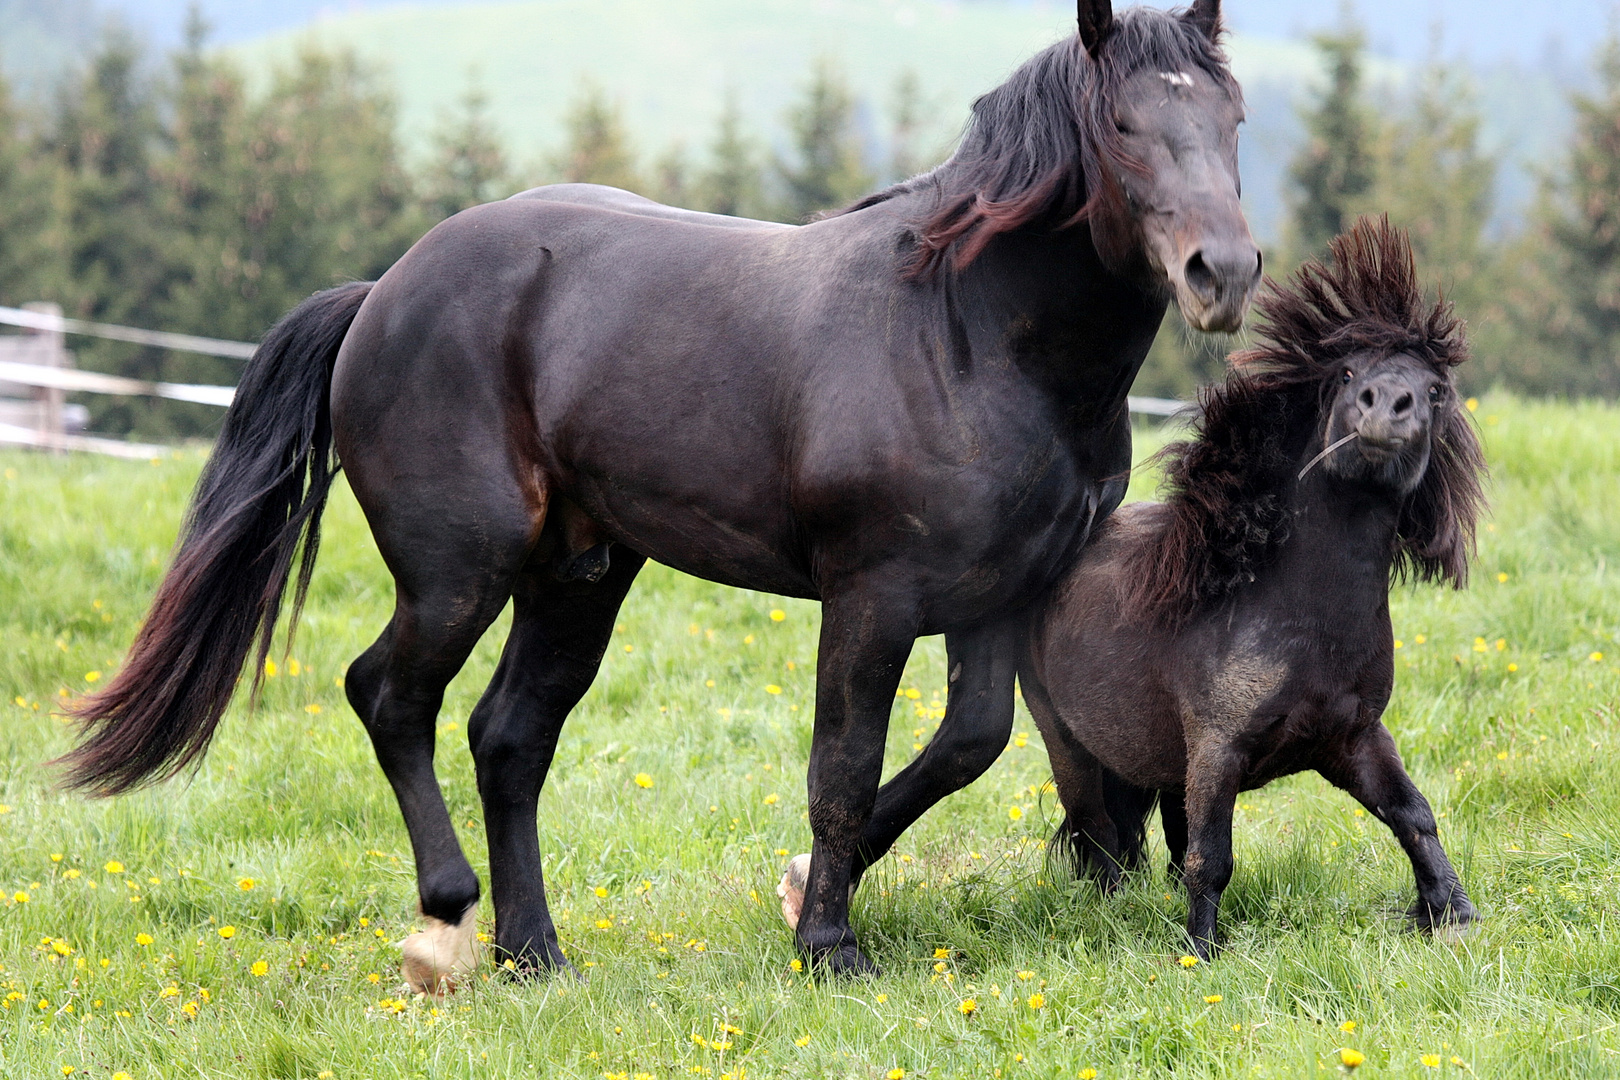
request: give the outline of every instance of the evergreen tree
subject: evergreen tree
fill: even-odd
[[[784,221],[806,221],[819,212],[839,207],[869,190],[874,180],[862,164],[860,148],[854,127],[855,100],[842,75],[829,60],[817,61],[802,101],[788,110],[787,121],[798,160],[791,162],[778,160],[776,168],[786,192],[780,215]]]
[[[20,110],[12,104],[8,85],[0,77],[0,304],[11,306],[42,299],[54,299],[63,282],[59,240],[51,195],[52,177],[49,160],[39,157]]]
[[[488,99],[476,81],[471,80],[456,112],[444,115],[432,138],[434,153],[424,176],[425,199],[429,215],[436,219],[446,218],[464,209],[502,197],[510,192],[509,170],[503,147],[488,114]]]
[[[651,199],[672,206],[691,208],[696,200],[690,177],[690,172],[683,145],[676,144],[669,147],[653,164]]]
[[[1436,61],[1429,65],[1407,107],[1383,130],[1375,155],[1375,180],[1370,195],[1351,207],[1360,212],[1388,212],[1392,222],[1408,230],[1419,266],[1426,276],[1445,278],[1449,293],[1464,306],[1465,315],[1488,256],[1482,237],[1491,211],[1496,162],[1479,148],[1479,115],[1469,87],[1455,71]]]
[[[641,181],[636,171],[634,156],[619,108],[594,84],[586,82],[564,121],[567,134],[565,148],[554,164],[555,170],[565,182],[603,184],[633,191],[641,191]]]
[[[1563,179],[1544,190],[1533,231],[1504,280],[1510,283],[1507,303],[1518,327],[1518,347],[1506,358],[1498,374],[1532,391],[1579,395],[1620,396],[1620,39],[1611,35],[1598,52],[1596,92],[1574,95],[1575,129]]]
[[[711,146],[711,165],[698,182],[696,196],[697,208],[715,213],[736,216],[751,216],[760,213],[761,169],[752,145],[743,133],[741,116],[736,94],[729,92],[717,125],[715,140]]]
[[[1373,187],[1375,172],[1372,148],[1376,123],[1361,94],[1364,40],[1359,30],[1348,28],[1337,34],[1321,35],[1313,39],[1328,68],[1328,84],[1302,116],[1308,138],[1290,165],[1289,175],[1295,190],[1291,208],[1290,245],[1295,261],[1325,252],[1329,240],[1347,229]]]
[[[922,93],[920,80],[914,70],[908,68],[902,71],[895,84],[893,103],[893,124],[891,129],[889,179],[895,183],[909,178],[924,170],[928,164],[922,157],[921,139],[927,110]]]

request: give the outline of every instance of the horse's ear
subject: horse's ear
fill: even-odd
[[[1080,38],[1089,55],[1095,60],[1114,27],[1111,0],[1078,0],[1078,21]]]
[[[1220,0],[1195,0],[1183,17],[1200,31],[1211,41],[1215,41],[1221,31],[1221,9]]]

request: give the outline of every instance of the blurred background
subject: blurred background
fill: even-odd
[[[1073,31],[1073,4],[1051,0],[440,0],[341,2],[306,0],[0,0],[0,306],[50,300],[78,318],[249,341],[307,293],[345,279],[376,277],[434,222],[465,207],[555,180],[607,182],[691,208],[799,221],[948,157],[972,101],[1038,49]],[[1613,4],[1597,0],[1527,3],[1502,0],[1227,0],[1228,50],[1250,106],[1241,144],[1245,207],[1274,274],[1298,264],[1361,212],[1385,212],[1412,231],[1423,271],[1468,317],[1476,355],[1465,383],[1561,397],[1620,397],[1620,55]],[[1191,334],[1172,313],[1136,388],[1138,394],[1185,397],[1218,374],[1232,340]],[[75,338],[79,367],[155,380],[233,384],[242,362]],[[95,431],[170,439],[211,435],[219,410],[180,402],[85,395]]]

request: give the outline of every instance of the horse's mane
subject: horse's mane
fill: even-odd
[[[1031,225],[1063,229],[1084,221],[1123,220],[1125,199],[1117,177],[1121,170],[1140,171],[1143,167],[1125,152],[1111,109],[1121,84],[1133,73],[1150,65],[1163,72],[1203,68],[1235,98],[1241,93],[1218,43],[1180,12],[1134,6],[1118,14],[1094,61],[1077,34],[1047,48],[1020,67],[1004,84],[977,99],[959,148],[950,159],[932,171],[872,195],[847,208],[846,213],[884,202],[901,194],[932,191],[936,196],[917,224],[917,244],[909,275],[923,276],[947,262],[954,270],[968,266],[995,236]],[[1127,255],[1122,229],[1093,229],[1100,256],[1114,266]]]
[[[1407,235],[1384,218],[1363,218],[1331,244],[1331,265],[1307,261],[1282,288],[1269,279],[1259,307],[1258,345],[1231,356],[1227,380],[1201,393],[1202,416],[1192,438],[1161,450],[1168,491],[1165,528],[1126,556],[1124,612],[1175,624],[1254,577],[1287,538],[1297,471],[1308,441],[1321,435],[1323,411],[1333,401],[1343,360],[1356,353],[1408,354],[1428,364],[1450,384],[1450,369],[1468,359],[1462,323],[1446,300],[1425,301]],[[1482,502],[1483,453],[1472,423],[1451,392],[1437,406],[1430,462],[1419,487],[1403,502],[1397,526],[1392,577],[1464,584]]]

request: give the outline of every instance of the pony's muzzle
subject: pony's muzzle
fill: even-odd
[[[1207,332],[1235,332],[1239,327],[1261,279],[1263,263],[1261,252],[1251,241],[1245,240],[1204,244],[1188,256],[1181,268],[1177,300],[1184,317],[1196,329]]]
[[[1369,378],[1356,393],[1356,403],[1361,415],[1355,429],[1359,436],[1358,447],[1363,455],[1371,460],[1386,460],[1423,435],[1425,423],[1424,411],[1418,407],[1418,395],[1407,380],[1394,374]]]

